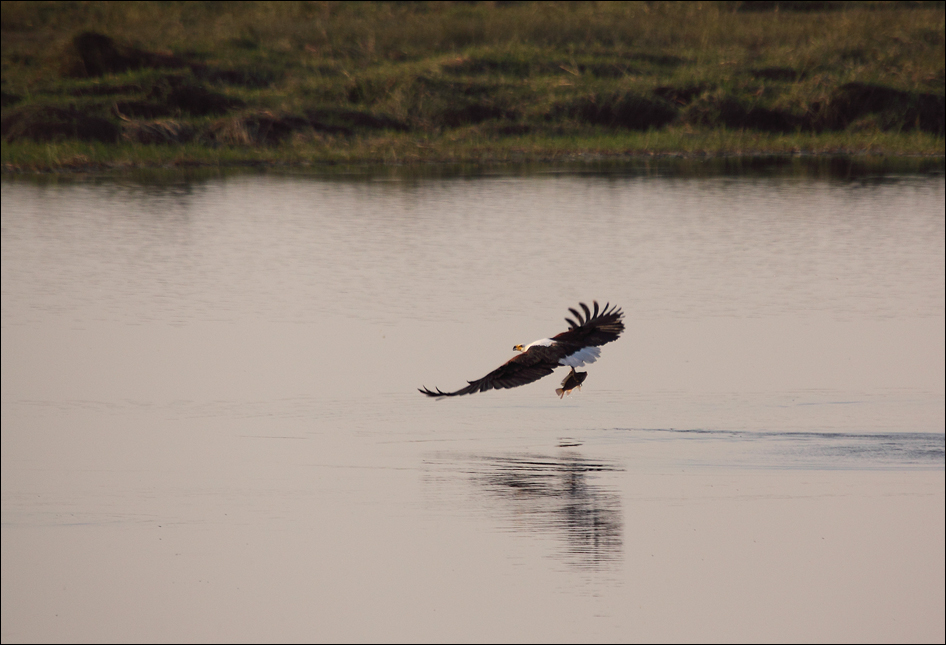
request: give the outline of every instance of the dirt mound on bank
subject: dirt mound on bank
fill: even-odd
[[[549,120],[565,117],[577,120],[587,124],[626,128],[632,130],[644,130],[660,128],[672,122],[678,116],[675,107],[666,100],[659,97],[654,98],[629,92],[601,95],[596,93],[554,106],[548,116]]]
[[[837,88],[828,101],[815,107],[811,120],[811,128],[818,130],[842,130],[860,121],[867,122],[885,130],[897,129],[910,130],[917,129],[943,137],[946,118],[946,103],[942,95],[906,92],[878,85],[859,83],[848,83]]]
[[[690,103],[681,111],[679,121],[693,126],[714,127],[724,126],[730,129],[741,129],[777,133],[791,132],[803,125],[802,119],[790,113],[751,105],[725,93],[704,93]]]
[[[265,145],[269,146],[281,143],[297,132],[312,131],[312,124],[307,118],[288,114],[276,114],[267,110],[223,118],[211,124],[207,132],[207,138],[218,144],[249,146]]]
[[[105,118],[86,114],[74,108],[67,108],[37,105],[27,105],[12,109],[4,115],[0,124],[0,132],[7,143],[23,139],[29,139],[37,141],[52,141],[68,139],[114,143],[118,141],[121,131],[117,124]]]
[[[155,120],[151,121],[127,119],[123,119],[121,137],[123,141],[142,144],[181,144],[188,143],[194,140],[197,134],[196,128],[184,122],[173,120]]]
[[[120,44],[108,36],[94,32],[84,32],[74,37],[64,53],[62,64],[62,71],[64,75],[77,78],[86,78],[102,76],[108,74],[117,74],[147,68],[161,68],[180,69],[189,66],[186,61],[170,54],[155,53]]]

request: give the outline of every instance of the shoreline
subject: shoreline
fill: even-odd
[[[784,152],[763,150],[747,151],[677,151],[613,153],[574,151],[542,155],[506,155],[446,158],[442,157],[405,157],[343,159],[325,158],[275,158],[279,155],[215,160],[192,158],[131,161],[127,160],[93,161],[80,154],[54,164],[20,163],[4,161],[0,167],[0,175],[5,177],[31,175],[119,174],[154,171],[287,169],[318,172],[346,168],[368,171],[387,169],[449,168],[459,166],[495,169],[525,166],[563,166],[603,164],[607,166],[632,166],[639,163],[656,162],[709,162],[743,161],[777,164],[796,162],[829,162],[833,160],[846,160],[852,163],[908,165],[936,165],[946,170],[946,153],[873,151],[839,149],[819,152],[803,151]]]
[[[674,3],[581,5],[517,3],[431,4],[260,3],[205,6],[152,3],[77,5],[10,2],[3,4],[2,172],[103,172],[172,167],[297,167],[348,165],[567,163],[588,159],[797,155],[944,155],[944,12],[941,5],[869,3],[812,7],[806,3]]]

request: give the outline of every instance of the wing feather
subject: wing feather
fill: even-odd
[[[586,314],[584,319],[573,309],[569,309],[578,317],[581,324],[573,327],[553,337],[554,340],[563,345],[567,345],[570,353],[583,347],[594,346],[600,346],[617,339],[624,330],[623,313],[619,307],[611,307],[609,302],[601,309],[595,300],[593,304],[594,310],[593,314],[586,304],[579,303]]]
[[[591,320],[592,316],[590,311],[586,304],[582,302],[583,303],[579,303],[585,314],[585,320],[587,321]],[[595,315],[597,315],[597,304],[595,300]]]
[[[550,374],[559,366],[556,362],[551,362],[541,355],[531,350],[515,356],[501,366],[480,379],[469,381],[467,386],[453,392],[444,392],[436,388],[432,390],[424,388],[418,390],[431,397],[450,396],[457,396],[487,391],[491,389],[504,389],[516,387],[530,383]]]
[[[581,314],[577,310],[573,308],[569,308],[569,311],[577,318],[578,322],[577,324],[567,318],[566,319],[567,322],[572,323],[572,327],[578,327],[584,324],[584,320]]]

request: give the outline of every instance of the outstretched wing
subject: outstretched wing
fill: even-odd
[[[468,382],[468,386],[453,392],[443,392],[438,389],[430,390],[426,388],[419,388],[420,392],[433,397],[464,395],[496,389],[512,388],[533,382],[553,372],[558,365],[540,358],[533,354],[523,353],[515,356],[498,368],[480,379]]]
[[[552,339],[559,343],[579,347],[600,346],[617,339],[624,330],[623,313],[619,307],[610,307],[608,302],[599,313],[599,304],[593,300],[593,313],[585,303],[580,303],[584,316],[574,308],[568,308],[578,322],[568,318],[564,319],[569,323],[569,330],[556,335]]]

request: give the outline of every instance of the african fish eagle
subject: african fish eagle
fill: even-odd
[[[571,370],[556,393],[562,396],[562,391],[568,393],[583,382],[588,373],[575,371],[576,367],[595,362],[600,354],[600,346],[617,339],[624,330],[623,313],[619,308],[606,304],[600,312],[598,303],[593,300],[593,313],[585,303],[579,303],[585,315],[572,308],[568,309],[578,321],[565,317],[569,329],[550,338],[541,339],[524,346],[520,344],[514,346],[513,350],[521,352],[496,369],[480,379],[468,382],[468,386],[453,392],[444,392],[438,389],[430,390],[425,387],[418,390],[431,397],[456,396],[496,389],[512,388],[530,383],[550,374],[559,366],[569,366]]]

